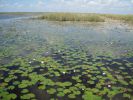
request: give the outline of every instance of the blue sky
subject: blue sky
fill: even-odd
[[[97,13],[107,13],[124,14],[133,14],[133,0],[0,0],[0,12],[80,12]]]

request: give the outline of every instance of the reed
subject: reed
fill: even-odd
[[[82,21],[97,22],[104,22],[104,19],[98,14],[85,14],[81,13],[83,14],[79,13],[49,13],[44,15],[43,15],[38,18],[40,19],[44,19],[52,21]]]
[[[106,18],[109,18],[113,20],[120,20],[128,23],[132,23],[133,25],[133,15],[117,15],[113,14],[115,15],[111,14],[104,14],[105,19]]]

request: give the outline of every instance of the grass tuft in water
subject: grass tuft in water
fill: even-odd
[[[97,22],[104,22],[104,20],[100,15],[96,14],[86,14],[72,13],[49,13],[44,15],[38,18],[40,19],[44,19],[52,21],[82,21]]]

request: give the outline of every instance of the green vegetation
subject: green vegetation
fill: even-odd
[[[104,19],[99,16],[101,15],[95,14],[85,14],[71,13],[49,13],[44,15],[38,18],[40,19],[44,19],[52,21],[82,21],[97,22],[104,22]]]
[[[63,97],[65,94],[62,92],[58,92],[57,96],[59,97]]]
[[[39,18],[38,16],[38,19],[45,19],[51,21],[81,21],[96,22],[103,22],[107,19],[108,21],[108,19],[117,20],[123,21],[129,23],[133,23],[133,15],[122,15],[108,14],[96,14],[82,13],[47,13],[43,15],[42,14]]]
[[[54,94],[56,91],[57,90],[50,88],[52,89],[50,89],[46,91],[50,94]]]
[[[20,92],[24,93],[28,93],[30,91],[28,89],[24,89]]]
[[[125,22],[132,23],[133,25],[133,15],[120,15],[110,14],[107,14],[103,15],[104,17],[109,18],[113,20],[120,20]]]
[[[29,94],[25,94],[21,96],[21,99],[26,100],[32,99],[36,97],[35,96],[33,93],[27,93]]]
[[[58,24],[53,25],[53,22],[46,21],[45,25],[46,24],[50,23],[50,27],[45,31],[51,30],[53,31],[47,33],[49,34],[44,34],[46,32],[39,29],[39,32],[32,30],[27,29],[28,26],[32,29],[33,26],[38,28],[42,26],[44,28],[42,22],[38,27],[33,25],[29,25],[25,28],[28,30],[26,32],[23,25],[18,27],[21,31],[18,30],[17,29],[16,36],[10,36],[10,34],[14,34],[15,32],[12,28],[14,24],[12,25],[11,30],[7,36],[6,35],[7,39],[2,40],[5,34],[1,34],[2,38],[1,39],[2,43],[7,45],[0,47],[2,49],[0,53],[0,62],[5,62],[0,65],[0,100],[13,100],[17,99],[28,100],[35,100],[39,97],[44,98],[48,98],[48,100],[57,99],[78,99],[91,100],[99,100],[108,98],[110,100],[114,98],[118,95],[123,99],[132,99],[133,87],[133,73],[132,75],[133,68],[133,64],[132,60],[133,54],[129,56],[120,57],[113,56],[112,52],[108,51],[109,49],[102,48],[103,53],[102,54],[97,51],[101,48],[97,47],[92,48],[91,45],[97,44],[95,46],[107,44],[113,53],[117,55],[117,49],[115,52],[116,45],[120,43],[126,44],[123,40],[116,42],[119,40],[114,40],[112,47],[108,41],[101,42],[101,37],[97,43],[97,40],[93,42],[89,37],[85,38],[77,34],[82,34],[79,30],[73,35],[74,28],[70,34],[65,35],[61,33],[58,33],[60,30],[56,33],[57,38],[53,38],[51,33],[56,31],[53,29]],[[70,13],[70,18],[67,14],[68,19],[63,17],[68,13],[60,14],[58,15],[54,17],[63,16],[59,19],[56,20],[63,21],[90,21],[87,16],[97,16],[97,14],[87,14],[89,15],[83,14],[76,14],[74,15]],[[91,38],[95,39],[93,31],[92,27],[92,34],[88,29],[88,26],[82,27],[78,27],[86,31],[88,31],[86,35],[91,34]],[[60,40],[60,35],[64,36],[59,43],[54,42]],[[55,13],[47,13],[46,15],[50,16]],[[107,18],[102,15],[98,15],[102,18]],[[30,31],[35,34],[29,35]],[[67,27],[64,32],[68,32]],[[46,41],[41,37],[47,38]],[[29,20],[28,19],[29,23],[34,20]],[[52,37],[54,41],[48,38]],[[9,57],[10,61],[7,60],[7,57]],[[15,44],[20,45],[15,47]],[[92,22],[98,20],[91,20]],[[43,35],[39,33],[44,32]],[[130,44],[130,49],[131,47],[132,42]],[[81,17],[85,18],[87,19],[82,19]],[[38,23],[43,21],[37,21]],[[95,25],[98,23],[92,23]],[[63,27],[60,24],[59,27]],[[8,30],[4,30],[3,33]],[[100,30],[97,35],[101,32]],[[23,30],[25,32],[20,32]],[[93,52],[95,53],[91,52],[91,48]],[[73,26],[73,24],[69,23]],[[75,25],[77,26],[77,22]],[[91,23],[90,25],[93,27]],[[99,27],[99,25],[98,28],[103,29]],[[54,20],[54,18],[51,19]]]
[[[84,95],[81,97],[85,100],[101,100],[103,99],[99,96],[95,95],[94,96],[92,92],[90,92],[86,91]]]
[[[133,84],[132,76],[129,77],[127,72],[112,74],[113,70],[112,65],[118,65],[117,69],[120,69],[117,71],[128,70],[126,69],[131,67],[121,67],[121,64],[116,64],[119,62],[115,61],[116,62],[112,61],[110,63],[111,67],[110,68],[104,67],[102,66],[107,65],[100,61],[96,61],[97,58],[94,58],[95,63],[93,63],[90,65],[84,65],[86,64],[80,65],[74,64],[72,68],[68,66],[63,66],[51,57],[44,57],[40,58],[35,60],[37,61],[32,61],[33,62],[39,61],[37,62],[43,62],[45,63],[41,66],[40,67],[41,63],[39,63],[36,65],[29,65],[28,62],[30,61],[20,58],[16,59],[9,65],[15,65],[19,66],[18,68],[11,70],[10,70],[9,75],[5,77],[2,84],[0,84],[1,88],[0,93],[2,93],[0,96],[1,97],[5,99],[6,99],[7,94],[9,99],[14,99],[18,96],[7,92],[16,89],[16,86],[21,89],[20,93],[20,98],[23,99],[34,99],[35,95],[28,89],[37,84],[38,91],[45,91],[50,95],[54,95],[57,97],[65,98],[66,96],[71,99],[75,99],[77,96],[82,95],[83,100],[89,100],[87,99],[89,96],[90,100],[100,100],[104,97],[103,96],[107,94],[107,97],[111,99],[116,95],[120,93],[124,93],[123,96],[125,98],[131,98],[131,95],[127,92],[132,92],[132,89],[129,89],[128,86],[132,86]],[[42,74],[40,74],[36,72],[34,72],[34,70],[39,69],[43,69],[43,68],[47,69],[46,73]],[[71,58],[71,61],[78,62],[73,60],[73,54],[71,57],[71,52],[67,52],[67,56]],[[9,71],[8,69],[12,68],[8,65],[5,67],[1,67],[1,70],[4,70]],[[19,78],[15,75],[17,74],[24,79],[20,80],[17,79]],[[12,82],[14,79],[13,85],[9,85],[8,83]],[[124,87],[114,87],[118,84]],[[128,82],[124,79],[127,78],[131,80]],[[1,79],[3,79],[4,75],[1,75]],[[78,58],[79,55],[74,55]],[[38,72],[43,72],[39,70],[38,70]],[[2,89],[6,87],[8,88],[4,89]],[[83,57],[80,58],[79,56],[79,60]],[[66,81],[61,81],[61,80],[65,80]],[[84,91],[84,95],[83,93],[82,91]]]

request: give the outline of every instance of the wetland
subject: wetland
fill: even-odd
[[[0,100],[133,100],[133,34],[132,15],[127,15],[126,17],[123,15],[119,18],[120,15],[98,15],[93,14],[88,18],[89,14],[84,14],[79,17],[80,14],[76,14],[48,13],[43,14],[41,13],[32,13],[28,14],[22,13],[21,14],[15,13],[1,13],[0,16]]]

